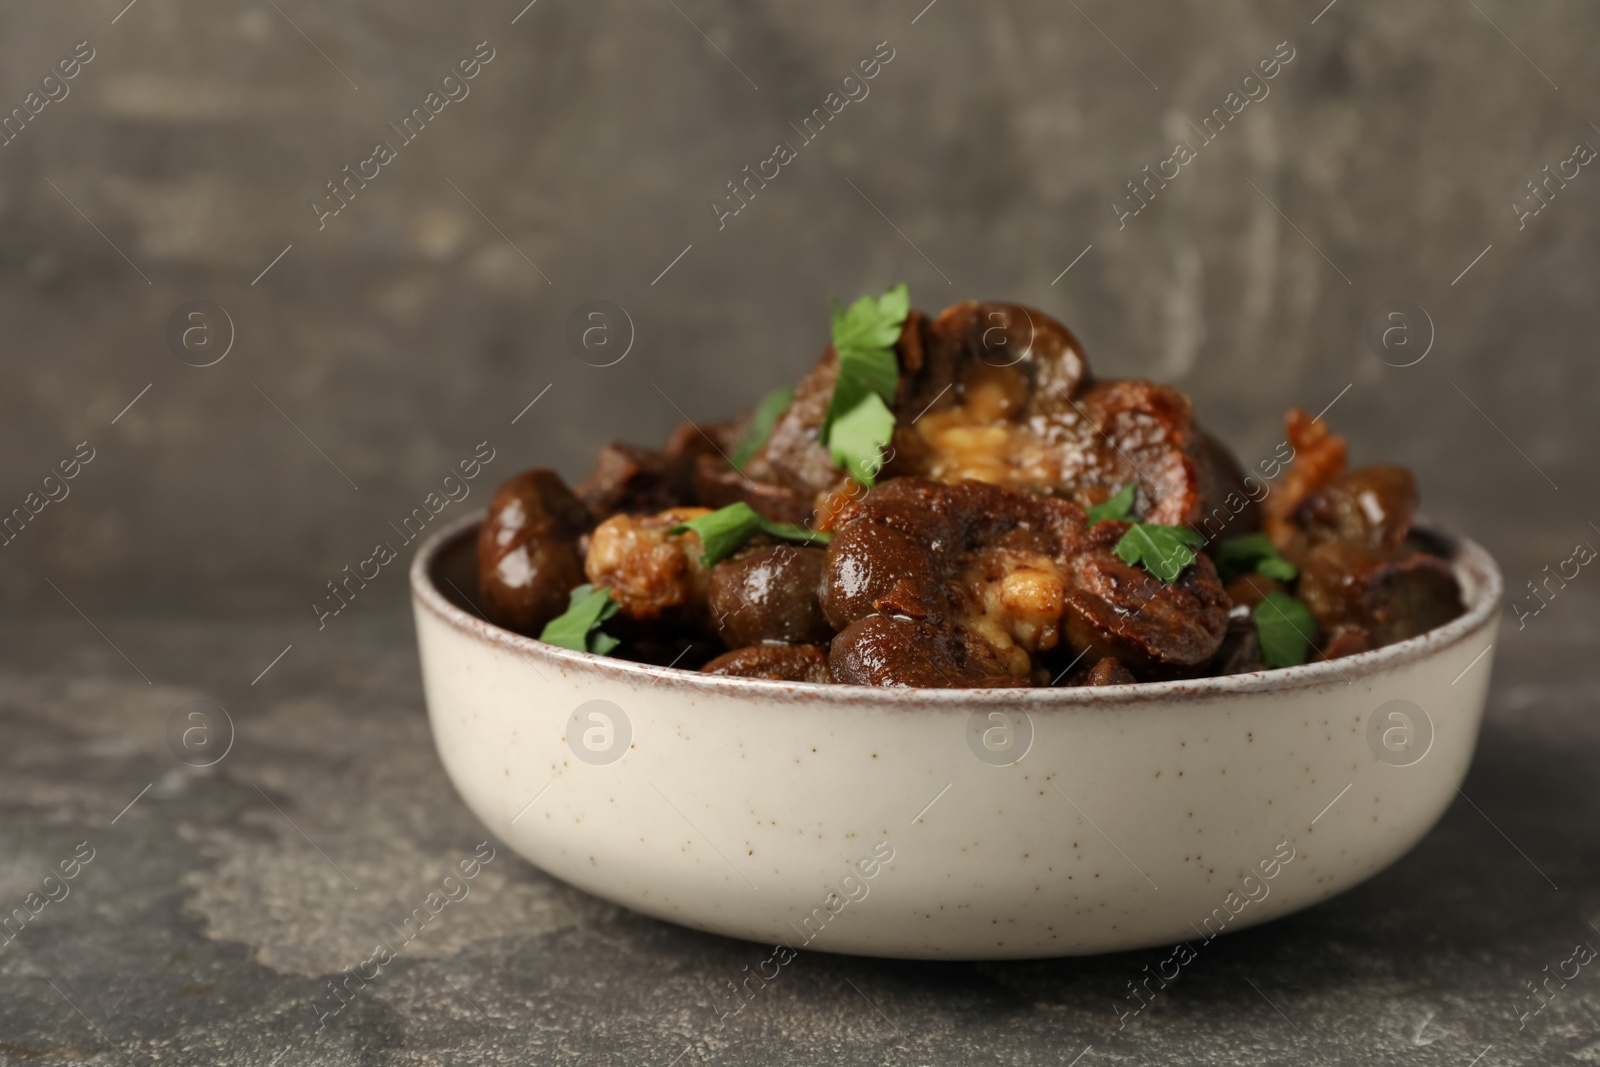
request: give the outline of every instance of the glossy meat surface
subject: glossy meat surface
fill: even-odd
[[[605,518],[618,513],[652,512],[675,506],[679,501],[673,489],[669,465],[665,453],[639,446],[616,442],[603,448],[589,477],[577,486],[577,495],[597,518]]]
[[[675,430],[662,450],[615,441],[601,450],[589,477],[577,486],[576,493],[598,521],[619,513],[636,514],[657,512],[672,507],[692,505],[697,502],[696,469],[701,458],[715,458],[726,468],[725,456],[743,429],[746,420],[736,419],[699,427],[685,422]]]
[[[1138,679],[1118,660],[1112,657],[1105,657],[1095,662],[1093,666],[1077,673],[1069,680],[1068,685],[1075,687],[1096,687],[1114,685],[1134,684]]]
[[[742,502],[774,521],[801,525],[810,517],[815,506],[813,493],[800,491],[772,480],[772,468],[759,456],[741,471],[733,469],[721,455],[697,455],[693,475],[693,484],[698,504],[715,509]]]
[[[837,682],[886,687],[972,688],[1026,686],[1030,681],[1012,674],[988,645],[967,633],[945,625],[883,615],[869,615],[849,625],[834,638],[829,656]]]
[[[640,622],[664,621],[699,625],[705,616],[709,569],[702,564],[703,547],[693,531],[671,536],[667,531],[688,520],[709,514],[709,509],[684,507],[645,516],[615,515],[594,529],[583,568],[590,583],[610,589],[624,619]]]
[[[753,645],[736,649],[714,659],[701,668],[703,673],[784,681],[826,683],[834,681],[826,649],[810,645]]]
[[[1202,554],[1174,583],[1166,583],[1142,567],[1123,561],[1112,549],[1126,528],[1123,523],[1103,522],[1093,528],[1097,543],[1074,558],[1067,572],[1069,589],[1064,624],[1072,646],[1090,650],[1090,656],[1115,658],[1145,679],[1186,675],[1209,660],[1220,647],[1226,630],[1229,601],[1209,558]]]
[[[1013,303],[965,301],[930,316],[906,307],[898,290],[837,313],[834,337],[889,404],[888,416],[863,408],[829,447],[820,438],[839,376],[839,353],[831,343],[779,413],[770,397],[748,415],[679,427],[661,450],[619,443],[606,447],[575,496],[549,471],[527,472],[503,486],[480,537],[481,587],[492,620],[531,633],[565,607],[568,592],[584,578],[607,591],[619,608],[602,629],[619,657],[741,676],[884,686],[1101,686],[1256,671],[1312,658],[1338,658],[1416,636],[1461,614],[1461,594],[1443,546],[1414,528],[1418,503],[1415,478],[1401,466],[1347,467],[1347,444],[1302,409],[1288,412],[1285,440],[1249,477],[1226,445],[1198,424],[1189,398],[1176,388],[1147,380],[1095,378],[1077,338],[1051,315]],[[1266,599],[1299,614],[1310,648],[1272,632]],[[727,508],[704,526],[721,561],[708,567],[700,537],[680,524]],[[1176,550],[1186,562],[1176,575],[1151,571]],[[1091,526],[1087,512],[1117,498]]]
[[[827,449],[820,443],[819,432],[829,407],[838,371],[838,356],[830,344],[813,370],[797,384],[792,405],[775,423],[768,442],[756,458],[756,469],[746,471],[753,477],[759,477],[762,463],[769,469],[773,480],[808,502],[813,502],[818,495],[836,488],[846,481],[846,476],[834,465]]]
[[[1337,475],[1309,494],[1296,511],[1295,520],[1309,545],[1342,541],[1362,544],[1377,550],[1396,552],[1402,547],[1415,519],[1418,497],[1415,478],[1408,469],[1392,466],[1370,466]]]
[[[1264,526],[1283,554],[1300,567],[1297,593],[1314,614],[1321,631],[1318,654],[1331,660],[1417,636],[1450,620],[1464,611],[1459,585],[1448,562],[1410,539],[1419,501],[1414,475],[1403,467],[1377,466],[1346,470],[1346,442],[1297,408],[1287,415],[1287,436],[1297,453],[1281,487],[1264,501]]]
[[[1172,585],[1115,556],[1112,548],[1128,526],[1113,521],[1086,527],[1084,513],[1071,503],[979,482],[952,484],[898,478],[846,507],[837,518],[822,588],[822,607],[831,624],[842,629],[874,616],[911,621],[960,638],[963,646],[982,646],[981,669],[1028,681],[1044,665],[1040,656],[1064,643],[1073,651],[1121,661],[1128,669],[1154,677],[1180,673],[1204,663],[1217,651],[1226,627],[1227,598],[1208,559],[1202,556]],[[862,632],[881,645],[889,633],[882,626]]]
[[[487,619],[510,630],[536,635],[545,624],[567,609],[569,592],[583,582],[583,559],[579,551],[579,538],[593,525],[589,512],[554,471],[542,468],[521,472],[497,487],[478,537],[479,591]]]
[[[822,612],[817,595],[824,569],[824,550],[783,544],[750,549],[715,565],[711,571],[707,600],[716,632],[731,649],[760,644],[822,644],[832,639],[833,632]]]
[[[1376,648],[1426,632],[1461,614],[1463,608],[1458,584],[1448,563],[1427,553],[1378,550],[1357,542],[1329,542],[1310,549],[1303,558],[1299,592],[1329,637],[1323,652],[1331,658]]]
[[[1136,512],[1152,523],[1180,524],[1213,512],[1221,500],[1208,501],[1207,490],[1238,480],[1237,466],[1224,447],[1197,428],[1188,398],[1175,389],[1143,380],[1094,381],[1076,337],[1045,313],[1013,304],[965,302],[946,309],[929,327],[927,365],[909,379],[913,425],[896,437],[897,461],[890,471],[952,482],[970,478],[1070,499],[1086,508],[1100,502],[1130,483],[1138,484]]]

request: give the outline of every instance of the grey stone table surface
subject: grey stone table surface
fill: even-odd
[[[767,955],[767,947],[693,932],[619,909],[553,880],[501,847],[473,882],[336,1017],[327,983],[361,960],[488,835],[454,793],[431,746],[408,619],[394,611],[306,638],[303,623],[97,621],[121,652],[78,619],[5,632],[0,765],[1,905],[15,908],[86,841],[93,858],[0,952],[0,1063],[337,1064],[1039,1064],[1094,1063],[1507,1065],[1600,1062],[1600,975],[1586,967],[1535,1016],[1525,982],[1541,982],[1584,942],[1600,946],[1600,798],[1593,773],[1600,756],[1591,624],[1508,633],[1498,650],[1489,720],[1463,795],[1416,850],[1363,886],[1297,915],[1216,940],[1124,1030],[1113,1007],[1164,951],[1016,963],[924,963],[803,954],[729,1019],[726,985]],[[201,696],[226,706],[238,729],[232,749],[215,766],[198,770],[176,760],[165,732],[175,709]],[[252,686],[250,679],[287,643],[295,648]]]

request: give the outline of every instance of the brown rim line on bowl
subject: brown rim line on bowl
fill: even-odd
[[[1077,955],[1204,940],[1303,908],[1361,882],[1405,854],[1449,807],[1472,759],[1487,691],[1503,583],[1491,557],[1467,539],[1449,541],[1467,612],[1421,636],[1347,658],[1252,674],[1095,688],[897,689],[729,678],[624,661],[547,645],[488,624],[461,600],[475,591],[475,516],[467,516],[421,545],[410,571],[426,698],[439,755],[459,792],[489,830],[546,872],[617,904],[698,929],[806,950],[917,958],[974,959]]]

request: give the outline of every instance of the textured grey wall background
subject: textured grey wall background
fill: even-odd
[[[1074,327],[1101,371],[1177,381],[1244,457],[1271,452],[1286,405],[1320,408],[1351,384],[1330,416],[1361,458],[1414,464],[1432,514],[1488,540],[1513,579],[1566,556],[1594,513],[1596,264],[1600,179],[1587,168],[1520,232],[1511,204],[1526,182],[1600,136],[1600,76],[1590,54],[1600,15],[1585,5],[1341,0],[1318,18],[1319,3],[960,3],[859,6],[536,2],[512,25],[520,4],[107,3],[5,6],[0,44],[0,103],[10,109],[83,39],[96,56],[0,155],[0,314],[6,324],[0,505],[14,507],[84,439],[97,459],[0,557],[0,589],[18,610],[68,611],[40,577],[52,578],[87,612],[299,610],[485,438],[499,450],[490,478],[541,462],[578,477],[607,438],[660,439],[679,418],[663,394],[696,419],[724,416],[809,366],[825,341],[827,299],[908,280],[916,305],[933,309],[967,296],[1034,302]],[[1125,230],[1109,206],[1126,182],[1157,162],[1284,40],[1296,58]],[[882,40],[896,58],[721,232],[708,204],[746,164],[754,166]],[[1432,315],[1438,341],[1417,367],[1386,367],[1361,340],[1367,313],[1390,298],[1412,298]],[[600,370],[576,360],[563,340],[570,313],[586,298],[613,299],[631,314],[638,340],[623,363]],[[222,363],[199,370],[175,359],[163,335],[170,312],[192,298],[224,306],[238,337]],[[496,57],[411,145],[389,130],[483,40]],[[307,202],[384,138],[399,155],[321,232]],[[401,604],[402,580],[374,587],[366,611]],[[548,384],[552,390],[514,426],[510,420]]]

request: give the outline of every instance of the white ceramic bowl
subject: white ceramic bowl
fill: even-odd
[[[1502,580],[1491,558],[1472,542],[1458,542],[1454,561],[1468,608],[1465,615],[1424,636],[1346,659],[1251,675],[1092,689],[898,690],[734,679],[635,664],[549,646],[486,624],[462,598],[475,593],[475,518],[438,533],[417,553],[411,575],[427,707],[443,764],[469,806],[493,833],[546,872],[617,904],[690,927],[791,948],[912,958],[988,959],[1088,954],[1205,939],[1301,909],[1360,883],[1411,849],[1450,805],[1472,759],[1489,680]]]

